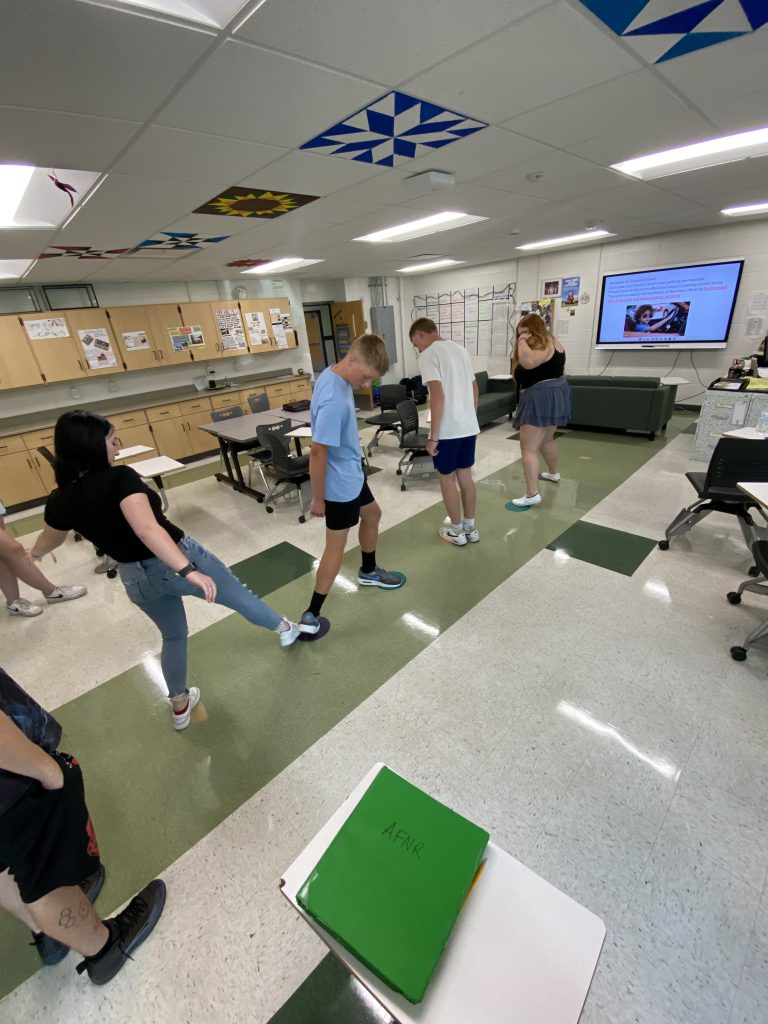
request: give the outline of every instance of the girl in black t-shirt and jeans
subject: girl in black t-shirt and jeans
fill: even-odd
[[[118,563],[118,570],[129,597],[159,628],[163,638],[161,665],[171,701],[173,727],[184,730],[201,695],[197,687],[187,687],[187,624],[182,597],[193,596],[231,608],[255,624],[277,632],[282,646],[289,646],[299,637],[301,627],[276,613],[248,589],[219,559],[163,515],[159,494],[145,484],[131,466],[112,466],[120,447],[113,427],[106,418],[83,410],[62,414],[54,429],[56,489],[50,495],[45,506],[45,527],[34,546],[32,556],[38,558],[62,544],[69,530],[75,530]]]

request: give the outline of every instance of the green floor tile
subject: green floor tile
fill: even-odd
[[[518,430],[511,435],[506,439],[510,440],[519,440],[520,435]],[[554,438],[558,439],[564,436],[566,432],[562,431],[555,431]]]
[[[312,568],[315,560],[313,556],[287,542],[283,542],[231,566],[234,574],[255,593],[260,595],[270,593],[309,572]]]
[[[546,546],[552,551],[565,551],[569,556],[631,577],[637,569],[656,545],[655,541],[640,536],[590,523],[579,521]]]
[[[696,432],[698,424],[696,423],[690,423],[686,428],[681,431],[683,434],[690,435],[694,435]]]
[[[384,1010],[372,1007],[372,998],[355,978],[333,955],[328,954],[295,992],[270,1020],[268,1024],[384,1024],[385,1019],[394,1024],[393,1020],[384,1017]]]

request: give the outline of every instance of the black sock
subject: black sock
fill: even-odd
[[[375,550],[371,552],[362,551],[362,562],[361,571],[365,573],[373,573],[376,568],[376,555]]]
[[[327,596],[326,594],[321,594],[314,590],[308,610],[313,616],[319,616],[323,604]]]
[[[109,936],[104,945],[98,952],[86,958],[89,962],[94,962],[98,960],[106,953],[113,943],[117,934],[117,928],[111,920],[105,920],[103,921],[109,932]]]

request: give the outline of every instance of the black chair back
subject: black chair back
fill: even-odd
[[[760,540],[754,543],[752,547],[752,553],[760,576],[764,577],[768,577],[768,541]]]
[[[254,395],[250,396],[247,399],[251,414],[265,411],[269,410],[269,397],[265,394]]]
[[[228,408],[212,411],[212,421],[217,422],[224,421],[235,418],[241,417],[245,414],[241,406],[233,406]]]
[[[407,388],[399,383],[398,385],[382,385],[380,391],[380,411],[395,410],[400,402],[407,398]]]
[[[401,436],[404,440],[409,434],[417,433],[419,428],[419,419],[417,407],[413,401],[409,399],[405,399],[397,404],[397,413],[400,421],[401,429]]]
[[[52,467],[55,466],[55,458],[52,452],[45,446],[41,446],[36,448],[38,452]]]
[[[710,461],[705,482],[705,491],[715,488],[735,488],[739,482],[768,482],[768,441],[723,437],[718,441]]]
[[[306,475],[307,471],[307,455],[299,459],[291,459],[288,439],[284,436],[284,432],[270,427],[257,427],[257,434],[260,444],[270,452],[272,465],[278,477],[286,477]],[[285,421],[288,425],[290,430],[290,421]]]

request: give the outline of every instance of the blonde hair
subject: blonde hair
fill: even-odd
[[[389,357],[385,343],[380,336],[373,334],[364,334],[353,341],[349,350],[349,355],[353,356],[379,376],[383,376],[389,370]]]
[[[538,314],[528,313],[521,318],[516,329],[516,336],[511,365],[513,374],[519,361],[518,356],[518,342],[519,332],[521,328],[528,330],[530,337],[527,343],[532,351],[542,351],[547,348],[550,343],[554,344],[554,338],[547,330],[545,322]]]

